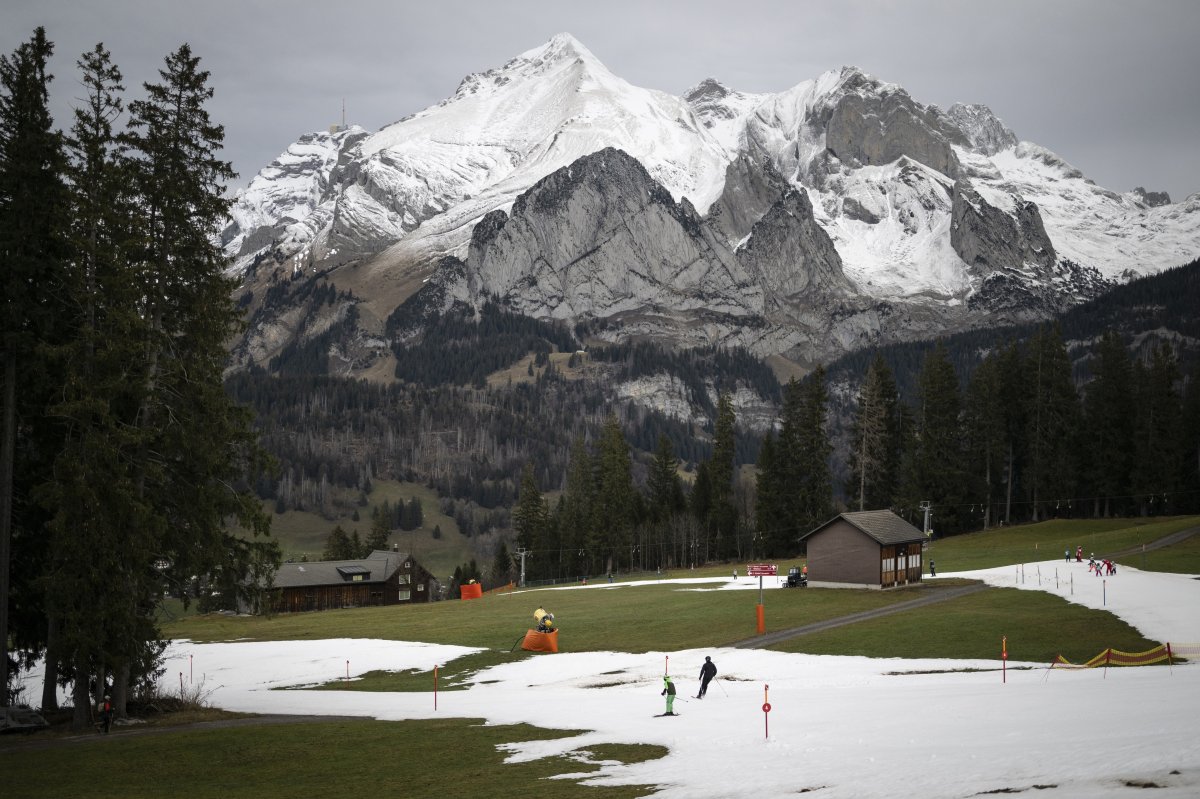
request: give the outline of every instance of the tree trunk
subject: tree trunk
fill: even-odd
[[[986,464],[985,475],[985,498],[983,518],[983,529],[986,530],[990,528],[990,511],[991,489],[991,465],[990,446],[989,451],[985,459]]]
[[[78,658],[75,664],[75,672],[72,691],[73,711],[71,727],[74,732],[81,732],[87,728],[91,722],[90,676],[84,659]]]
[[[1013,445],[1010,440],[1008,447],[1007,460],[1007,480],[1005,510],[1005,524],[1011,524],[1011,513],[1012,495],[1014,479],[1013,469],[1014,459]]]
[[[46,649],[44,663],[44,677],[42,693],[41,708],[43,712],[56,711],[58,707],[57,695],[59,670],[58,640],[59,636],[59,621],[57,615],[52,614],[48,617]]]
[[[7,706],[9,702],[8,692],[9,672],[9,609],[12,513],[16,426],[15,398],[16,394],[17,359],[16,352],[11,349],[5,350],[2,447],[0,445],[0,705]]]
[[[125,662],[115,673],[112,694],[113,709],[115,718],[127,718],[127,704],[129,692],[130,675],[131,669],[129,663]]]

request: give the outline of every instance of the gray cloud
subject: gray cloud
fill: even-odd
[[[632,83],[677,94],[710,75],[744,91],[778,91],[849,63],[904,87],[919,101],[946,106],[956,101],[987,103],[1020,137],[1049,147],[1106,188],[1167,190],[1176,201],[1200,189],[1200,159],[1192,133],[1199,127],[1200,3],[1184,0],[1058,0],[1014,0],[1000,5],[932,0],[823,2],[765,0],[662,2],[615,0],[603,4],[445,0],[436,3],[359,0],[319,3],[252,0],[107,0],[91,4],[64,0],[6,0],[0,50],[9,54],[41,23],[56,44],[54,97],[57,124],[68,126],[70,103],[79,94],[74,63],[79,54],[103,40],[124,72],[131,95],[155,75],[165,55],[186,40],[212,74],[214,118],[226,127],[226,154],[245,181],[300,135],[339,122],[344,98],[348,120],[373,129],[446,98],[466,73],[492,68],[564,30],[573,34],[616,74]]]

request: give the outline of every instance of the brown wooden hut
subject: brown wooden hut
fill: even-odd
[[[922,578],[922,547],[926,537],[921,531],[890,510],[843,513],[814,529],[800,539],[806,542],[809,585],[816,587],[848,587],[891,588],[920,582]]]
[[[394,551],[376,550],[365,558],[353,560],[283,563],[275,577],[272,607],[277,612],[290,612],[352,607],[404,604],[430,601],[434,578],[408,554]]]

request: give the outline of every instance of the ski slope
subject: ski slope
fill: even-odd
[[[1200,663],[1163,667],[1067,671],[1019,661],[1019,631],[1013,631],[1006,683],[995,661],[912,660],[800,655],[738,648],[642,653],[602,652],[538,656],[478,673],[470,690],[439,694],[436,712],[432,693],[381,693],[269,690],[331,681],[373,670],[430,669],[472,650],[461,647],[356,639],[271,643],[173,644],[168,652],[166,686],[191,667],[218,707],[247,712],[359,715],[392,720],[484,716],[489,724],[527,723],[542,727],[588,730],[575,738],[510,744],[509,762],[520,762],[606,742],[657,743],[671,750],[663,759],[632,765],[606,765],[584,780],[589,784],[655,784],[661,797],[685,799],[793,795],[805,789],[820,797],[968,797],[986,792],[1011,791],[1047,798],[1146,796],[1134,783],[1156,783],[1155,798],[1200,796],[1200,752],[1196,732],[1196,708],[1200,707]],[[993,585],[1055,592],[1074,602],[1111,611],[1154,639],[1200,643],[1200,581],[1191,577],[1123,568],[1114,578],[1092,578],[1084,564],[1047,562],[938,576],[979,578]],[[547,590],[638,590],[643,583],[618,583],[515,593],[514,608],[554,602]],[[662,718],[661,677],[667,657],[680,692],[676,718]],[[678,587],[757,591],[756,578],[680,580]],[[703,702],[693,698],[704,655],[711,655],[720,672]],[[761,708],[766,693],[772,706],[768,727]]]

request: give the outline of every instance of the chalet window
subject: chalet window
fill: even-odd
[[[409,601],[411,596],[410,592],[407,588],[403,588],[398,591],[398,601]]]
[[[342,576],[343,580],[350,581],[363,581],[370,578],[371,570],[361,565],[337,566],[338,573]]]
[[[423,592],[425,589],[425,585],[422,583],[420,583],[416,585],[416,590],[419,592]]]

